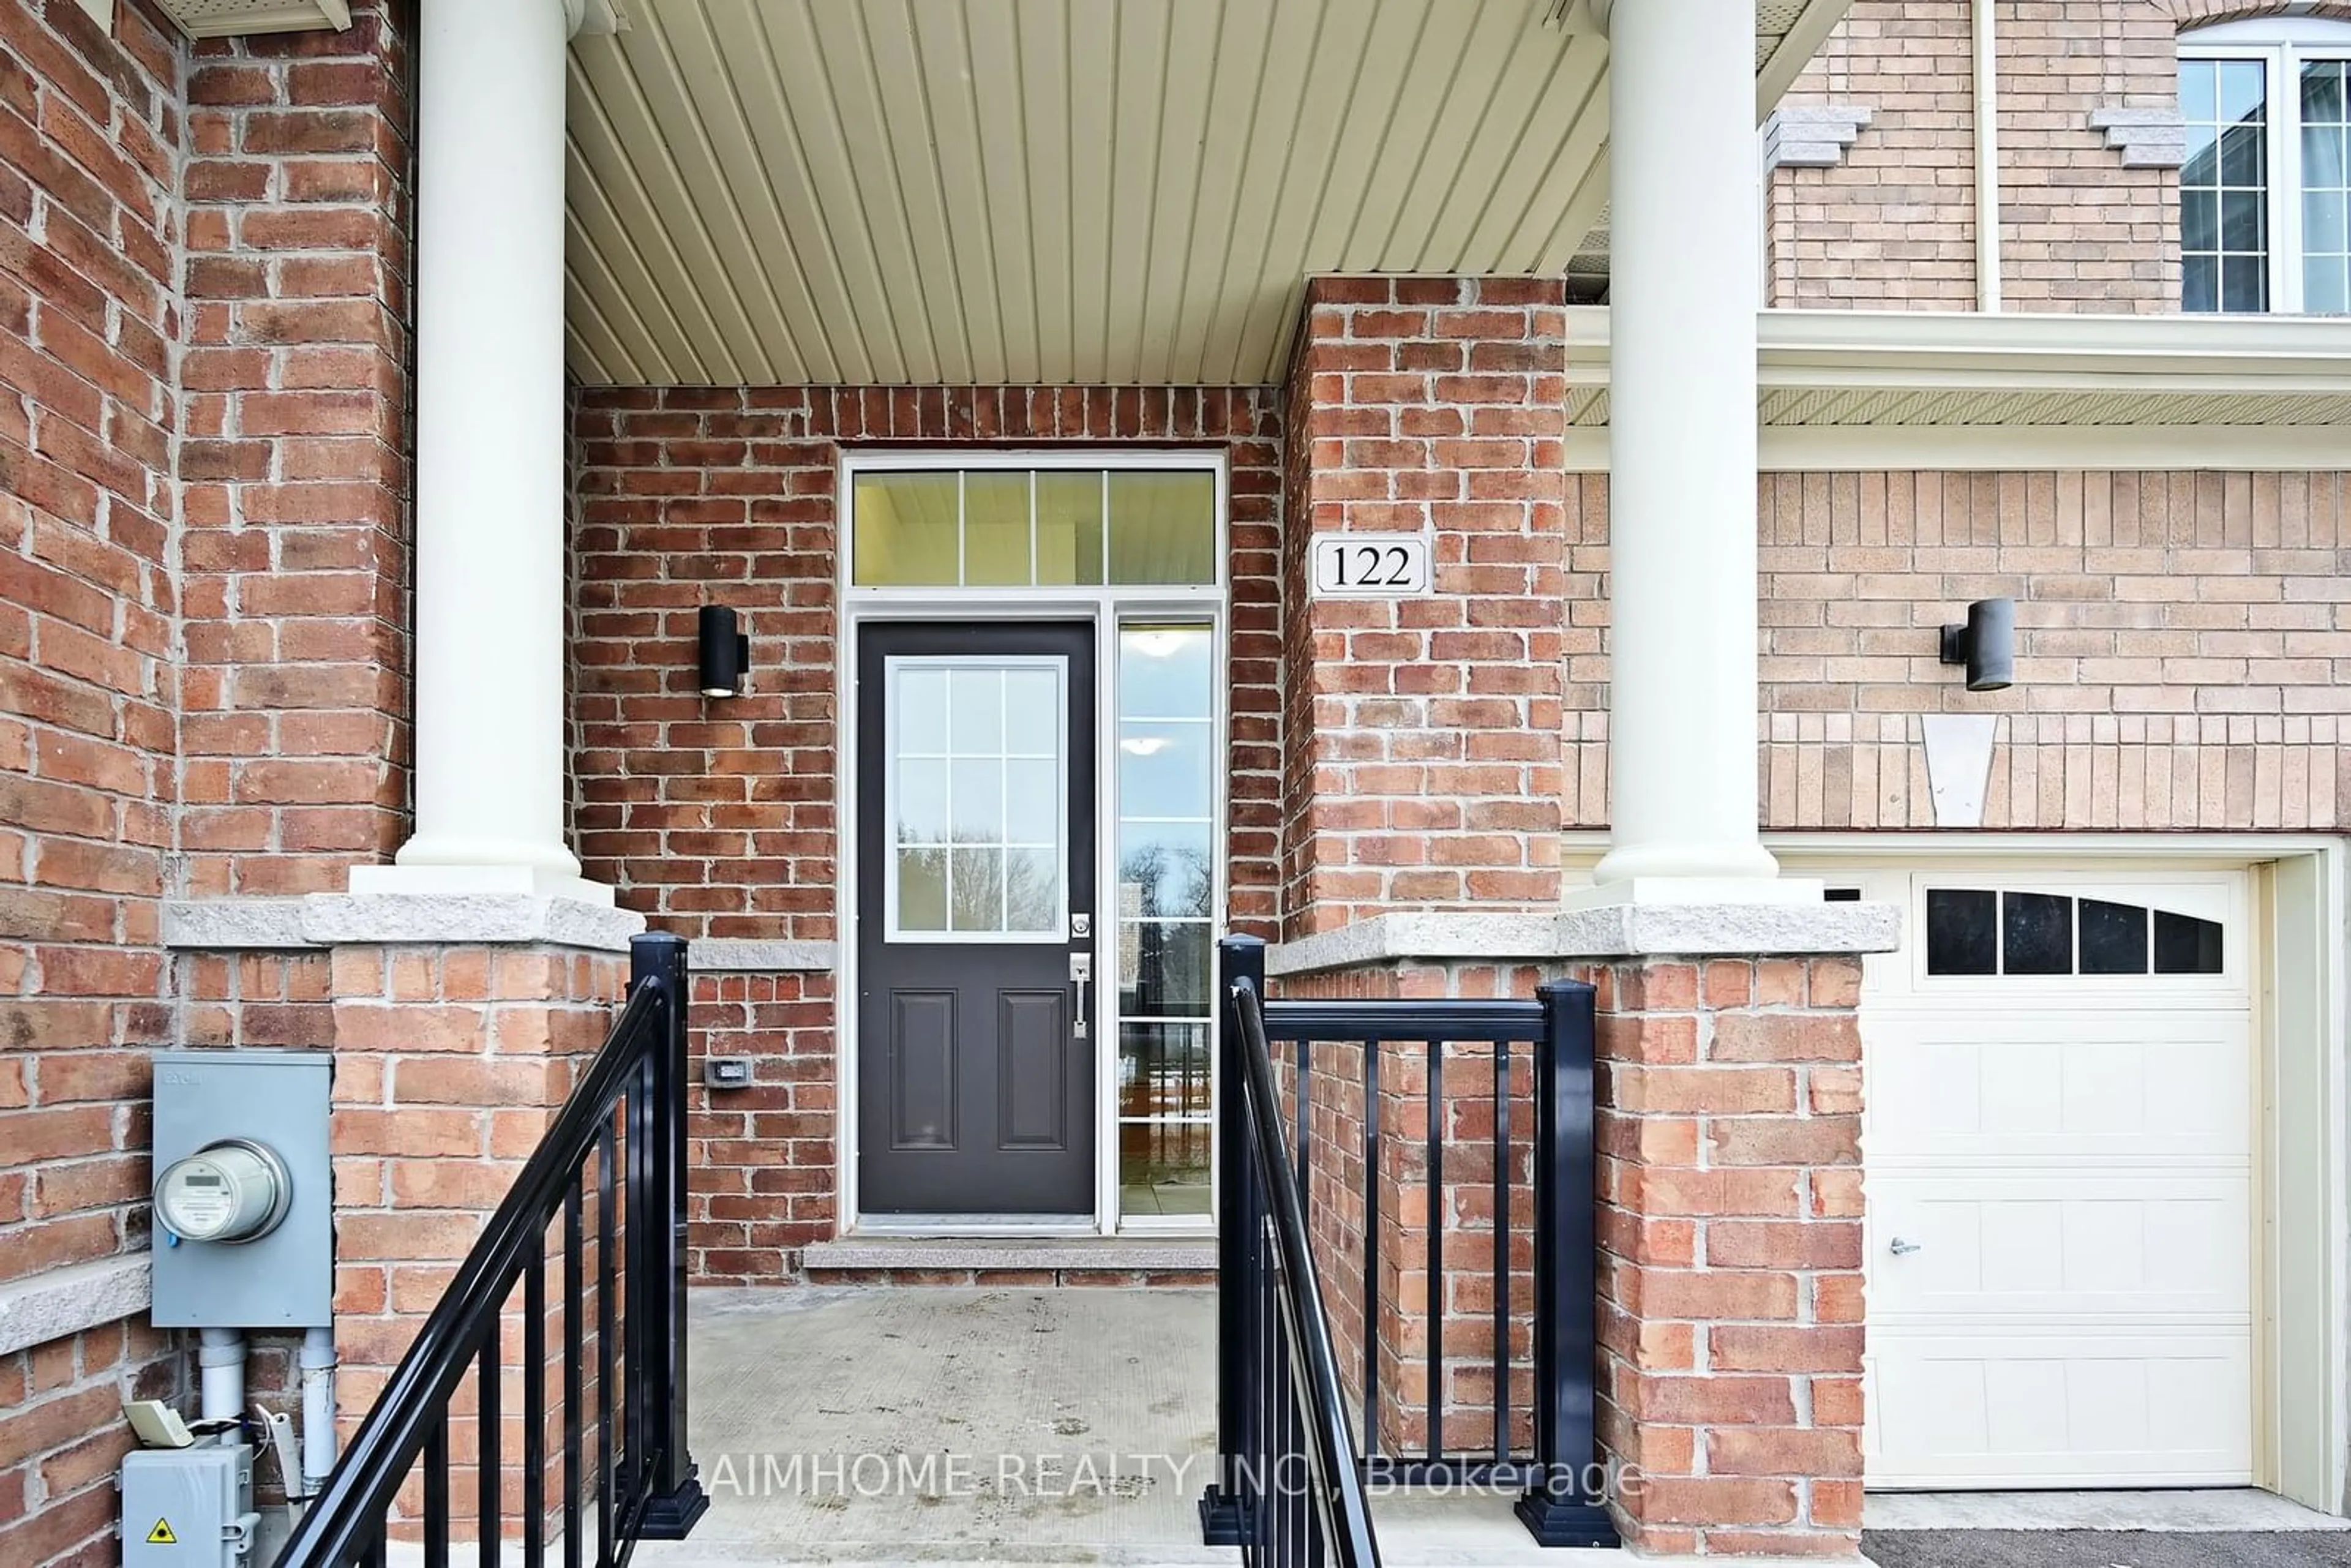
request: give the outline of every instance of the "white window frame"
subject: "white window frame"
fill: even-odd
[[[2300,70],[2304,60],[2351,59],[2351,22],[2314,17],[2283,16],[2224,23],[2179,35],[2178,59],[2253,60],[2262,63],[2267,74],[2267,191],[2269,304],[2265,314],[2304,314]],[[2182,213],[2175,208],[2174,231],[2183,230]],[[2252,314],[2221,311],[2210,314]]]
[[[837,925],[840,935],[834,1003],[838,1103],[836,1117],[838,1232],[844,1236],[972,1236],[1071,1233],[1213,1239],[1223,1198],[1218,1181],[1222,1128],[1211,1120],[1211,1213],[1195,1217],[1125,1216],[1121,1209],[1118,1152],[1118,1035],[1114,1000],[1123,988],[1114,919],[1105,927],[1102,911],[1116,887],[1117,632],[1123,625],[1184,620],[1210,625],[1219,663],[1229,667],[1233,629],[1229,605],[1232,562],[1230,472],[1227,448],[1073,445],[1063,447],[872,447],[842,450],[835,474],[839,509],[833,585],[841,608],[835,660]],[[1111,998],[1096,1054],[1096,1203],[1092,1216],[993,1221],[984,1217],[868,1217],[862,1213],[857,1187],[858,1113],[858,760],[857,640],[865,623],[912,619],[1088,621],[1096,634],[1097,832],[1094,998]],[[1216,519],[1213,584],[1004,587],[854,587],[854,481],[859,473],[925,470],[1195,470],[1214,476]],[[1214,864],[1211,935],[1229,928],[1230,769],[1212,768]],[[1231,734],[1229,685],[1219,681],[1212,694],[1214,733]],[[1211,1059],[1218,1046],[1222,1011],[1212,1005],[1208,1018]],[[1212,1076],[1211,1117],[1217,1102]]]

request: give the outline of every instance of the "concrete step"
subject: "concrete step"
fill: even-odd
[[[873,1237],[814,1243],[801,1249],[800,1266],[810,1283],[963,1286],[1019,1288],[1062,1285],[1125,1287],[1213,1285],[1216,1281],[1216,1243],[1210,1239],[1144,1239],[1092,1237],[984,1238]]]

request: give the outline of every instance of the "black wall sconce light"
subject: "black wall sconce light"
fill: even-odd
[[[698,657],[700,694],[711,698],[739,696],[747,690],[749,658],[749,636],[738,631],[737,611],[726,606],[703,606],[698,615]]]
[[[1971,602],[1965,623],[1945,624],[1940,632],[1940,662],[1966,667],[1966,690],[1976,692],[2001,691],[2012,685],[2015,638],[2014,601],[2004,597]]]

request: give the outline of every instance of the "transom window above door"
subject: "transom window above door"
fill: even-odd
[[[1201,467],[1033,468],[858,469],[852,479],[852,586],[856,588],[1213,587],[1217,583],[1216,475]]]
[[[2227,23],[2180,38],[2178,86],[2188,154],[2180,172],[2181,304],[2186,312],[2351,313],[2351,24],[2294,16]]]

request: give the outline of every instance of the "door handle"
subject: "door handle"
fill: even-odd
[[[1896,1236],[1890,1240],[1888,1249],[1889,1252],[1897,1257],[1906,1256],[1922,1249],[1922,1244]]]
[[[1092,954],[1084,952],[1071,952],[1070,956],[1070,977],[1076,989],[1076,1002],[1072,1034],[1074,1039],[1084,1040],[1090,1036],[1087,1006],[1088,988],[1092,977]]]

